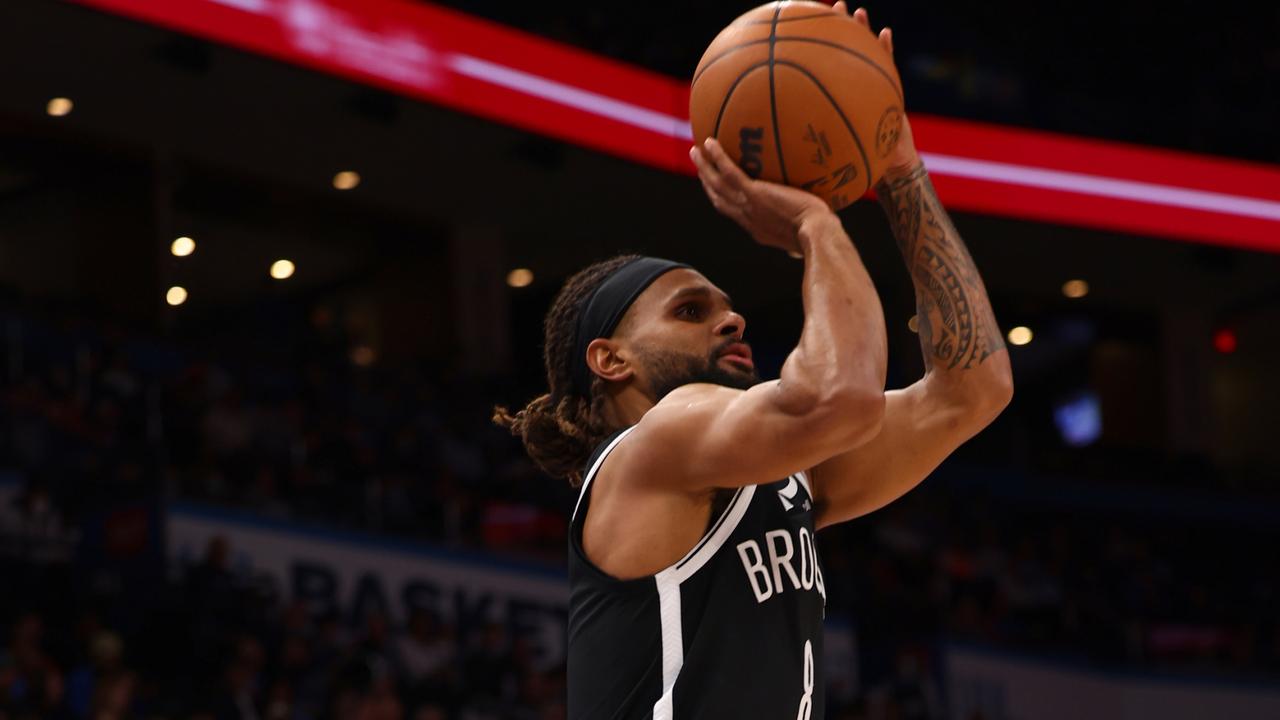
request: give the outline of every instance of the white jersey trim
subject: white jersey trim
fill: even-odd
[[[681,610],[680,582],[676,576],[676,568],[672,567],[658,574],[655,578],[658,593],[661,626],[662,666],[662,694],[653,707],[653,720],[673,720],[673,691],[675,682],[683,665],[683,632]]]
[[[749,485],[738,489],[710,533],[683,558],[659,574],[670,572],[677,578],[677,582],[683,582],[699,570],[724,544],[734,531],[753,499],[757,486]]]
[[[604,461],[610,453],[628,434],[634,430],[637,426],[633,425],[623,431],[606,446],[589,470],[580,489],[580,494],[575,506],[571,520],[576,518],[577,513],[582,501],[586,494],[587,489],[598,472]]]
[[[712,530],[683,559],[654,575],[659,599],[662,651],[663,693],[654,705],[653,720],[671,720],[673,716],[673,690],[683,664],[683,634],[680,586],[706,564],[725,543],[733,533],[752,502],[756,489],[754,484],[738,489]]]

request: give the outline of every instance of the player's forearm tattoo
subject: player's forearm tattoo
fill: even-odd
[[[980,276],[964,244],[937,196],[924,166],[920,165],[907,175],[892,181],[881,180],[876,189],[914,283],[917,301],[917,325],[926,364],[928,368],[965,369],[974,367],[1005,346]]]

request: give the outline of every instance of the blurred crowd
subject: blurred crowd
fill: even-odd
[[[214,541],[200,562],[186,569],[179,582],[151,582],[140,605],[125,600],[136,596],[95,592],[55,563],[33,574],[30,567],[16,571],[28,582],[4,598],[4,636],[0,646],[0,718],[16,720],[23,718],[349,718],[363,720],[554,720],[564,717],[564,668],[540,668],[525,644],[509,637],[503,625],[491,624],[465,636],[431,613],[418,610],[400,627],[374,611],[354,622],[334,614],[314,615],[300,602],[282,602],[249,577],[231,572],[226,542]],[[5,570],[15,570],[15,558],[6,557]]]
[[[22,344],[9,347],[0,443],[7,466],[21,471],[71,513],[127,498],[163,495],[248,508],[265,515],[323,522],[326,526],[357,527],[454,545],[481,546],[562,559],[565,539],[562,509],[571,492],[565,483],[547,482],[526,458],[517,442],[490,422],[494,386],[429,367],[380,370],[323,341],[328,326],[307,328],[308,337],[289,358],[263,363],[260,358],[194,357],[178,353],[171,345],[87,331],[74,321],[67,325],[18,324]]]
[[[180,352],[172,345],[93,328],[10,317],[0,422],[0,490],[0,556],[15,591],[5,591],[0,619],[0,720],[29,717],[402,718],[465,720],[562,717],[563,667],[544,667],[500,624],[466,631],[424,611],[399,624],[376,612],[359,618],[314,614],[228,567],[226,545],[211,544],[205,556],[174,578],[167,573],[161,549],[148,564],[145,523],[129,515],[128,504],[154,511],[165,500],[179,499],[242,508],[257,514],[563,562],[570,489],[535,473],[515,442],[489,424],[490,399],[511,390],[428,368],[380,369],[351,354],[305,341],[294,358],[270,366]],[[850,619],[857,646],[856,678],[835,678],[838,718],[938,718],[941,661],[948,643],[972,643],[1116,666],[1238,674],[1280,674],[1280,623],[1276,622],[1277,578],[1266,570],[1265,548],[1275,547],[1275,527],[1210,512],[1189,522],[1127,506],[1087,512],[990,493],[981,469],[954,462],[909,497],[868,518],[824,532],[822,539],[831,610]],[[132,570],[103,573],[99,567],[113,553],[143,558]]]
[[[847,578],[848,616],[855,618],[866,680],[892,676],[903,649],[927,650],[941,637],[947,642],[1003,648],[1103,667],[1235,675],[1280,674],[1280,624],[1272,611],[1280,597],[1280,579],[1260,566],[1257,549],[1276,546],[1276,529],[1212,523],[1193,524],[1127,513],[1072,515],[1061,510],[1002,505],[999,500],[934,489],[910,495],[864,523],[851,525],[824,539],[832,575]]]

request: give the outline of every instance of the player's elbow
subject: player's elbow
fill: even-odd
[[[878,434],[883,423],[885,411],[885,398],[883,390],[866,383],[826,378],[818,383],[803,376],[788,378],[784,369],[784,377],[779,384],[779,408],[797,421],[797,425],[807,437],[824,447],[839,451],[858,446]]]
[[[991,358],[996,361],[991,363],[988,372],[984,377],[979,388],[979,406],[989,418],[988,422],[995,419],[1011,402],[1014,392],[1014,383],[1011,368],[1007,354]]]
[[[958,430],[965,430],[969,435],[976,434],[996,419],[1011,402],[1014,391],[1014,382],[1006,353],[991,356],[987,362],[977,367],[959,371],[927,373],[925,380],[927,391],[933,405],[950,418],[949,423]]]
[[[1011,402],[1014,392],[1014,384],[1011,370],[1007,363],[993,363],[993,367],[987,368],[979,377],[975,377],[965,388],[963,405],[967,416],[979,429],[986,426],[995,420]]]
[[[1006,367],[993,381],[991,387],[988,392],[990,396],[989,403],[994,411],[993,417],[1003,411],[1011,403],[1014,393],[1014,383],[1012,374],[1010,369]]]
[[[884,422],[886,400],[883,390],[855,386],[831,389],[815,412],[814,425],[825,428],[840,447],[851,449],[861,445],[878,435]]]

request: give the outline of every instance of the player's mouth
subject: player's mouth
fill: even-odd
[[[754,364],[752,358],[752,352],[749,346],[744,343],[734,343],[725,347],[718,355],[718,360],[727,360],[732,363],[750,369],[754,369]]]

